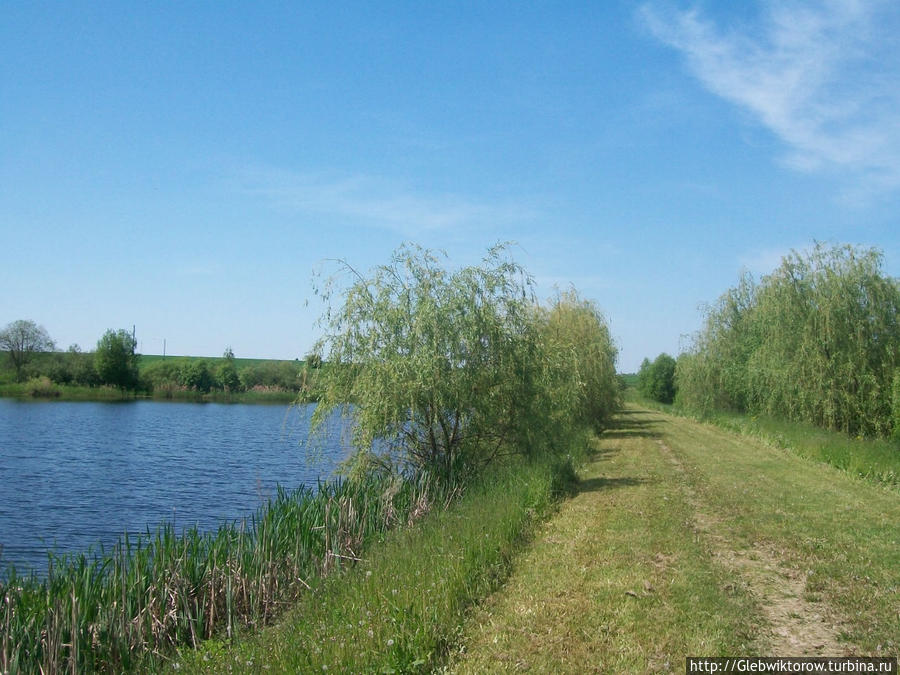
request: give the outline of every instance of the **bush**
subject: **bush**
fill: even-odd
[[[641,394],[657,402],[671,404],[675,400],[676,392],[675,376],[676,368],[676,360],[666,353],[661,353],[652,363],[646,358],[642,363],[638,375],[638,388]]]
[[[46,376],[41,376],[32,379],[27,382],[25,386],[25,391],[26,395],[33,397],[52,398],[59,397],[61,393],[60,389]]]

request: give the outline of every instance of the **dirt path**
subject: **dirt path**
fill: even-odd
[[[593,460],[584,470],[581,493],[564,503],[520,560],[509,582],[474,613],[462,632],[462,647],[449,666],[452,672],[683,672],[685,656],[773,655],[782,656],[896,655],[900,646],[900,496],[757,441],[694,422],[632,408],[622,415],[616,428],[602,435]]]
[[[685,481],[685,469],[673,452],[661,439],[656,440],[663,455],[672,465],[684,486],[686,496],[693,509],[696,531],[706,539],[714,557],[736,575],[735,583],[744,584],[756,600],[768,624],[759,628],[768,641],[770,654],[801,656],[844,655],[856,652],[851,645],[839,641],[840,627],[835,617],[837,613],[821,602],[811,602],[805,599],[807,576],[804,571],[791,568],[781,558],[778,551],[764,545],[746,548],[729,536],[728,526],[709,509]]]

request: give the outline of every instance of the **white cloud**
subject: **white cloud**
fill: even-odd
[[[763,17],[758,24],[727,28],[717,25],[698,10],[664,12],[648,4],[642,8],[642,16],[655,37],[683,53],[691,72],[712,92],[745,110],[789,146],[785,161],[799,171],[839,170],[853,176],[853,190],[876,193],[900,189],[900,48],[896,35],[898,14],[895,2],[828,0],[813,2],[774,1],[764,5]]]
[[[384,227],[410,235],[426,230],[444,230],[453,228],[497,226],[531,219],[535,214],[528,208],[514,203],[486,203],[453,194],[424,194],[387,180],[364,175],[339,175],[319,173],[303,173],[267,168],[255,168],[241,172],[239,179],[244,190],[262,197],[278,208],[304,213],[316,214],[352,220],[356,224]]]

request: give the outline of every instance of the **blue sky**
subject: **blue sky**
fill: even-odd
[[[816,240],[879,247],[888,273],[900,277],[900,4],[893,2],[630,3],[613,1],[587,3],[239,3],[3,2],[0,18],[0,326],[22,317],[43,324],[62,349],[74,342],[91,349],[105,329],[135,326],[142,351],[213,356],[232,346],[237,357],[302,358],[318,336],[311,275],[327,259],[342,258],[362,269],[384,262],[404,240],[446,251],[454,265],[473,264],[498,240],[517,241],[516,257],[535,276],[541,297],[572,284],[604,310],[620,348],[620,370],[634,371],[645,356],[678,352],[701,323],[701,307],[735,284],[742,269],[764,275],[787,252]]]

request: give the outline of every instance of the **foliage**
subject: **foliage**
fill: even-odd
[[[44,352],[53,350],[54,344],[46,329],[28,320],[17,320],[7,325],[0,333],[0,350],[6,351],[15,370],[17,382],[21,381],[23,376],[23,370],[36,352]]]
[[[249,365],[239,371],[240,384],[244,389],[265,388],[279,388],[291,391],[299,391],[301,384],[300,373],[301,369],[297,362],[281,361],[266,361]]]
[[[889,434],[893,424],[891,417],[891,383],[900,359],[900,284],[881,273],[882,255],[874,249],[859,249],[848,246],[826,247],[818,243],[808,255],[792,252],[777,270],[757,284],[746,276],[736,288],[728,291],[708,313],[705,326],[696,338],[692,351],[680,357],[676,369],[679,403],[698,412],[725,409],[778,415],[854,434]]]
[[[139,381],[138,366],[139,355],[135,353],[136,342],[128,331],[123,329],[116,331],[110,329],[98,341],[96,351],[94,356],[96,371],[102,383],[117,387],[122,390],[133,389],[137,386]]]
[[[675,378],[676,360],[666,353],[662,353],[651,363],[646,357],[641,365],[638,375],[638,390],[644,396],[657,402],[669,404],[674,401],[676,393]]]
[[[213,377],[210,371],[207,361],[203,359],[192,360],[185,364],[180,371],[180,383],[186,388],[203,393],[208,393],[213,385]]]
[[[60,396],[61,392],[59,388],[55,386],[47,376],[42,376],[32,379],[27,382],[25,386],[25,395],[36,398],[55,398]]]
[[[142,669],[159,672],[159,658],[181,644],[194,646],[222,632],[232,637],[240,627],[264,625],[290,600],[306,592],[323,574],[341,569],[373,537],[435,499],[447,498],[426,483],[393,485],[371,480],[361,483],[335,482],[289,492],[282,489],[248,521],[229,522],[206,534],[192,527],[179,536],[170,522],[143,537],[124,536],[112,551],[51,557],[46,576],[19,576],[13,568],[0,575],[0,598],[4,599],[0,615],[0,671],[5,672],[121,672],[133,670],[149,659]]]
[[[353,275],[353,281],[343,294],[343,305],[330,309],[322,319],[327,333],[314,352],[328,354],[328,364],[319,381],[321,397],[313,422],[318,430],[333,408],[354,409],[356,454],[353,464],[355,471],[390,470],[402,473],[428,473],[453,481],[474,472],[500,455],[540,453],[553,449],[552,434],[569,432],[560,422],[603,424],[617,392],[613,363],[615,356],[605,325],[593,306],[574,297],[561,299],[554,311],[542,311],[534,304],[531,279],[500,244],[490,249],[480,265],[447,272],[435,253],[407,244],[394,253],[389,264],[376,267],[367,278],[343,262],[343,270]],[[334,294],[336,277],[332,277],[321,290],[329,304]]]
[[[101,384],[100,379],[95,368],[93,355],[84,353],[77,344],[72,344],[66,352],[53,354],[49,364],[44,367],[46,374],[53,382],[63,385],[72,385],[92,387]]]
[[[587,427],[598,433],[606,428],[613,412],[619,408],[621,401],[621,387],[615,372],[617,352],[604,317],[594,303],[580,298],[575,290],[557,296],[550,308],[541,311],[539,318],[542,352],[545,371],[543,377],[545,397],[538,402],[542,409],[533,413],[539,417],[548,417],[552,420],[549,426],[551,437],[544,440],[552,446],[555,437],[560,438],[562,430],[574,430]]]
[[[218,380],[224,390],[228,392],[234,392],[240,390],[241,384],[235,364],[235,358],[231,347],[227,347],[223,355],[223,359],[218,368]]]
[[[513,557],[555,503],[554,487],[568,471],[568,462],[558,461],[520,461],[494,467],[469,485],[465,492],[446,509],[436,509],[411,527],[396,528],[371,546],[360,561],[342,577],[333,576],[298,599],[295,606],[276,626],[240,641],[218,640],[179,654],[177,672],[223,672],[231,668],[290,673],[340,672],[344,673],[439,672],[473,604],[500,586],[511,570]],[[577,456],[580,449],[573,446],[570,450]]]

